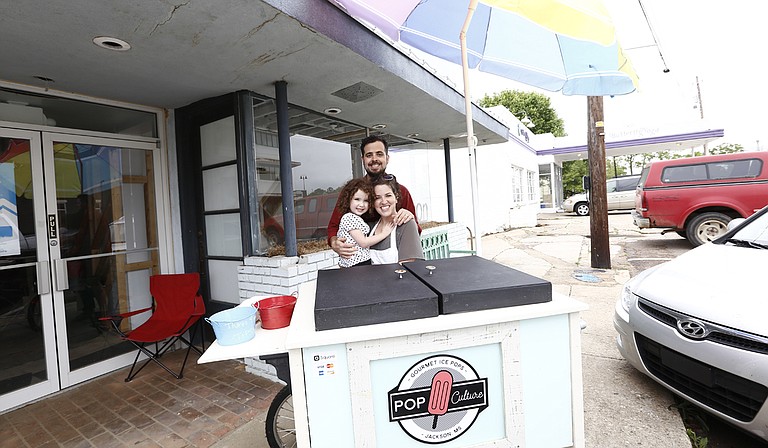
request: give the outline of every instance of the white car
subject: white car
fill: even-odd
[[[676,394],[730,423],[768,441],[768,292],[764,277],[768,271],[768,205],[717,240],[700,246],[672,260],[644,271],[626,283],[615,308],[614,325],[618,333],[617,344],[622,356],[636,368]]]
[[[641,175],[631,175],[608,179],[606,183],[607,211],[620,210],[629,210],[635,208],[635,192],[640,176]],[[590,210],[588,197],[586,193],[581,193],[568,197],[563,203],[563,212],[574,212],[580,216],[587,216]]]

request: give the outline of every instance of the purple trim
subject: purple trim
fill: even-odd
[[[629,140],[625,140],[605,143],[606,149],[612,149],[663,143],[668,143],[705,138],[718,138],[724,136],[724,129],[714,129],[705,131],[661,136]],[[537,155],[552,155],[567,154],[588,151],[588,145],[573,146],[556,148],[535,151]]]
[[[538,154],[537,150],[528,144],[527,142],[517,135],[513,133],[510,127],[507,134],[507,139],[516,141],[520,146],[534,154]],[[529,131],[532,136],[534,133]]]

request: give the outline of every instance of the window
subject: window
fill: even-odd
[[[639,180],[639,176],[633,176],[635,177],[617,178],[616,183],[617,186],[616,191],[622,192],[625,191],[631,191],[635,190]]]
[[[663,182],[684,182],[706,180],[707,178],[707,170],[705,164],[697,164],[695,165],[690,165],[676,166],[664,168],[661,178]]]
[[[664,168],[662,172],[662,182],[682,182],[706,180],[710,179],[715,180],[745,178],[754,178],[761,172],[762,166],[762,161],[758,159],[748,159],[744,160],[723,161],[701,164],[678,166]]]
[[[512,183],[511,191],[513,203],[522,203],[524,198],[523,197],[523,169],[512,165],[511,183]]]
[[[754,178],[760,173],[762,166],[762,160],[750,159],[748,160],[738,160],[708,164],[710,179],[723,179],[746,178]]]
[[[530,202],[535,202],[538,196],[536,189],[536,172],[528,170],[527,173],[527,189],[528,193],[527,200]]]

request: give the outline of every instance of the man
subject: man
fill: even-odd
[[[389,159],[388,144],[383,137],[375,135],[364,138],[360,144],[363,166],[367,173],[365,177],[371,179],[386,174],[386,169]],[[336,238],[342,213],[335,207],[327,228],[328,244],[341,258],[350,258],[354,256],[356,249],[351,243],[347,243],[345,238]],[[398,210],[395,221],[398,226],[415,218],[415,205],[407,188],[400,184],[400,192],[401,198],[397,205]],[[422,228],[417,223],[419,234]]]

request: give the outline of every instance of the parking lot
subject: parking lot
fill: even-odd
[[[589,218],[569,213],[541,213],[536,227],[516,229],[483,237],[483,256],[517,269],[551,281],[556,291],[587,303],[591,308],[582,315],[587,325],[582,338],[585,408],[585,430],[588,447],[622,446],[691,447],[677,411],[668,407],[675,402],[671,393],[630,366],[621,356],[615,346],[616,332],[613,327],[613,308],[623,283],[641,271],[691,250],[690,242],[672,232],[662,235],[659,229],[637,229],[628,212],[610,212],[608,222],[612,269],[591,269]],[[743,448],[768,446],[737,431],[710,416],[706,421],[710,428],[708,448]]]

